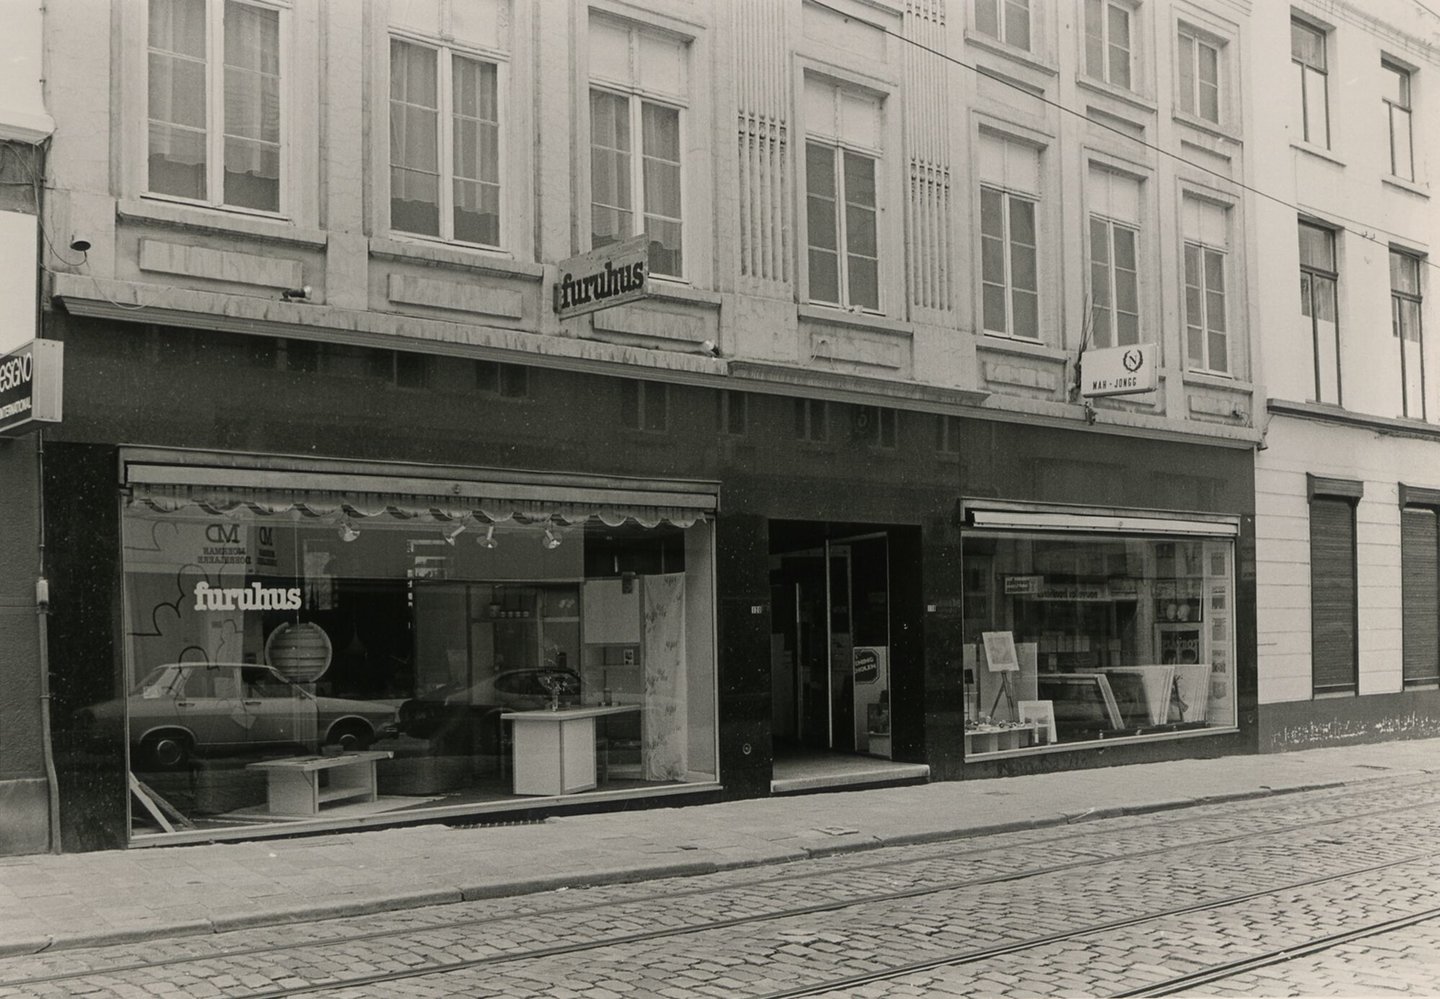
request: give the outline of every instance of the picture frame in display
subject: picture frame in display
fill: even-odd
[[[1036,722],[1041,724],[1046,734],[1046,743],[1052,745],[1058,742],[1058,732],[1053,701],[1049,700],[1020,700],[1017,705],[1018,715],[1021,722]]]

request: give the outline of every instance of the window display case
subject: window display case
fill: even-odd
[[[1058,745],[1138,737],[1167,737],[1195,730],[1234,727],[1233,541],[1220,532],[1214,537],[1180,537],[1066,532],[1058,527],[1049,531],[972,531],[964,540],[964,679],[966,687],[966,756],[1040,748],[1040,741],[1023,728],[1016,701],[1037,702],[1053,714]],[[981,637],[1002,632],[1012,636],[1019,667],[1007,676],[995,672]]]

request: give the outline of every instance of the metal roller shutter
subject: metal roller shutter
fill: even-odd
[[[1357,604],[1355,516],[1353,504],[1347,499],[1314,496],[1310,505],[1310,533],[1313,689],[1318,692],[1355,690],[1357,667]]]
[[[1437,515],[1433,509],[1411,508],[1402,511],[1402,536],[1403,678],[1406,684],[1435,681],[1440,676],[1440,536],[1437,532]]]

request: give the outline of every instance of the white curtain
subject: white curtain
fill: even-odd
[[[642,596],[644,696],[642,722],[642,770],[645,780],[682,781],[686,773],[686,670],[685,577],[683,573],[644,576]]]
[[[225,67],[224,92],[226,149],[225,160],[228,171],[274,180],[278,178],[279,121],[279,15],[277,11],[232,2],[225,5],[224,26]]]

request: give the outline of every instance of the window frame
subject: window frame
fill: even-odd
[[[1227,124],[1226,103],[1227,98],[1226,75],[1227,42],[1185,21],[1178,21],[1176,32],[1176,50],[1178,106],[1181,113],[1198,121],[1221,127]],[[1200,98],[1202,85],[1200,52],[1201,46],[1213,51],[1215,59],[1215,118],[1207,117]],[[1184,75],[1182,70],[1188,61],[1191,83],[1189,89],[1182,86]],[[1189,44],[1190,60],[1185,60],[1185,43]]]
[[[1117,227],[1133,234],[1136,266],[1135,270],[1136,338],[1134,343],[1143,342],[1142,335],[1144,312],[1144,286],[1140,264],[1143,259],[1142,230],[1140,224],[1112,218],[1099,212],[1089,211],[1087,215],[1086,239],[1087,279],[1089,284],[1091,325],[1090,346],[1099,349],[1132,344],[1119,342],[1116,301],[1116,279],[1119,269],[1115,264],[1114,233]],[[1095,312],[1100,307],[1096,304],[1093,282],[1096,260],[1094,251],[1093,226],[1098,222],[1107,227],[1107,257],[1105,263],[1107,279],[1108,302],[1106,308],[1109,320],[1106,342],[1102,344],[1097,338],[1098,329],[1094,321]]]
[[[1385,106],[1387,115],[1387,134],[1389,145],[1390,176],[1414,183],[1415,177],[1413,99],[1414,71],[1390,58],[1382,56],[1381,63],[1382,71],[1393,73],[1401,83],[1403,104],[1392,101],[1387,94],[1382,93],[1382,102]],[[1408,162],[1404,174],[1397,169],[1396,132],[1396,111],[1404,112],[1405,118],[1406,145]]]
[[[670,428],[670,404],[667,382],[630,378],[620,380],[619,425],[630,432],[655,435],[668,433]],[[630,419],[632,412],[635,419]]]
[[[716,407],[717,431],[722,437],[737,438],[748,436],[750,427],[750,393],[743,390],[718,389]]]
[[[1085,0],[1078,17],[1083,75],[1108,86],[1134,94],[1141,93],[1139,85],[1140,66],[1138,47],[1139,11],[1136,5],[1122,0]],[[1124,83],[1113,81],[1110,12],[1112,8],[1123,12],[1127,18],[1126,68],[1129,79]],[[1099,73],[1091,63],[1089,39],[1093,36],[1088,29],[1087,18],[1092,4],[1098,4],[1101,13],[1100,26],[1101,65]]]
[[[489,48],[424,35],[393,26],[386,29],[387,43],[399,42],[436,51],[436,95],[439,234],[421,233],[395,227],[393,216],[393,171],[395,162],[387,146],[384,155],[385,209],[389,233],[398,238],[502,252],[510,243],[505,197],[508,185],[507,159],[510,154],[507,121],[509,60],[506,54]],[[493,66],[496,74],[497,144],[496,150],[498,198],[497,243],[491,244],[459,239],[454,236],[454,118],[453,63],[456,57]],[[388,43],[385,58],[384,120],[388,128],[392,120],[391,84],[394,62]]]
[[[295,151],[290,132],[290,88],[293,84],[291,15],[293,10],[290,0],[205,0],[205,56],[203,66],[206,89],[205,104],[206,198],[199,199],[152,189],[150,163],[150,77],[149,4],[144,7],[141,60],[144,80],[142,114],[145,125],[139,167],[140,189],[144,198],[269,219],[289,219],[293,211],[291,186]],[[225,76],[224,13],[228,3],[277,13],[277,155],[276,208],[271,210],[226,203],[224,196],[225,152]]]
[[[588,15],[592,21],[597,15],[609,24],[626,32],[631,60],[631,79],[624,82],[606,77],[596,77],[588,65],[580,82],[586,125],[581,155],[585,157],[586,215],[581,227],[586,250],[594,250],[612,243],[595,244],[594,235],[595,182],[592,164],[595,146],[593,121],[590,107],[591,95],[596,91],[626,100],[627,118],[630,138],[628,181],[631,202],[629,231],[618,236],[614,243],[643,234],[648,211],[645,200],[644,167],[646,158],[643,123],[645,103],[677,111],[677,159],[679,219],[672,220],[680,225],[680,274],[670,274],[656,269],[653,254],[648,272],[653,278],[691,284],[695,272],[693,218],[688,201],[693,180],[687,151],[690,120],[696,100],[694,78],[697,72],[693,38],[591,9]],[[634,60],[639,58],[640,37],[644,35],[675,41],[683,50],[686,69],[686,91],[683,95],[647,90],[635,76]]]
[[[852,143],[807,134],[804,138],[807,164],[810,146],[830,150],[835,187],[829,192],[834,208],[837,302],[815,297],[813,274],[808,262],[810,250],[814,247],[808,222],[808,206],[812,193],[813,180],[807,166],[804,196],[806,200],[806,299],[807,303],[876,315],[884,315],[885,301],[880,251],[882,238],[881,217],[881,157]],[[874,305],[856,304],[852,300],[848,262],[851,256],[864,257],[850,251],[849,228],[847,215],[849,183],[846,161],[846,154],[868,160],[872,166],[872,186],[875,193],[875,201],[871,208],[875,217],[875,270],[876,292]]]
[[[1343,405],[1343,367],[1341,363],[1341,331],[1339,301],[1339,243],[1337,230],[1316,222],[1300,219],[1299,226],[1325,234],[1328,241],[1333,270],[1328,270],[1300,261],[1299,266],[1302,290],[1308,285],[1311,297],[1308,302],[1302,300],[1302,317],[1309,320],[1311,328],[1311,343],[1314,372],[1314,389],[1315,401],[1325,403],[1321,370],[1320,331],[1315,306],[1315,280],[1327,281],[1331,284],[1335,331],[1335,399],[1333,405]]]
[[[1424,257],[1392,246],[1389,251],[1391,283],[1390,293],[1392,325],[1392,334],[1398,341],[1400,361],[1402,417],[1423,421],[1427,419],[1427,391],[1423,331],[1423,284],[1421,276]],[[1408,390],[1409,382],[1406,371],[1406,342],[1404,318],[1407,304],[1414,306],[1415,330],[1411,342],[1418,344],[1419,362],[1419,415],[1412,413]],[[1413,270],[1416,291],[1412,292],[1394,287],[1394,258],[1402,258]]]
[[[982,182],[979,186],[980,207],[978,232],[981,243],[980,258],[980,326],[984,334],[1033,343],[1041,343],[1041,280],[1039,231],[1040,219],[1040,200],[1037,195],[1012,190]],[[1011,201],[1019,201],[1028,206],[1031,212],[1031,224],[1035,242],[1030,247],[1034,256],[1034,287],[1029,290],[1035,297],[1035,329],[1033,335],[1016,332],[1014,298],[1017,290],[1014,282],[1013,255],[1016,243],[1011,226]],[[1003,282],[998,286],[1003,294],[1006,328],[1002,330],[991,329],[986,317],[985,294],[987,287],[997,287],[984,279],[984,242],[987,236],[984,230],[984,202],[987,191],[1000,197],[1002,233],[1000,237],[1003,255]]]
[[[810,397],[796,397],[795,402],[795,436],[798,441],[808,444],[828,444],[830,440],[829,428],[830,420],[830,413],[827,400]]]
[[[1301,104],[1302,124],[1301,140],[1308,144],[1328,150],[1332,148],[1333,136],[1329,102],[1329,82],[1331,55],[1329,43],[1331,32],[1322,26],[1299,17],[1291,16],[1292,46],[1291,61],[1299,73],[1299,99]],[[1323,87],[1320,100],[1324,115],[1324,143],[1315,140],[1310,121],[1312,110],[1309,93],[1307,70],[1319,77]],[[1303,61],[1294,54],[1293,36],[1297,28],[1318,38],[1320,42],[1321,65],[1315,66]]]
[[[1182,297],[1182,318],[1186,339],[1184,354],[1188,370],[1209,374],[1232,377],[1233,344],[1231,314],[1231,272],[1228,248],[1213,246],[1199,239],[1183,239],[1182,244],[1181,275],[1186,294]],[[1224,327],[1217,331],[1211,325],[1209,270],[1206,257],[1209,253],[1219,257],[1223,286],[1219,290]],[[1222,336],[1225,345],[1226,367],[1214,367],[1211,346],[1211,336]],[[1200,255],[1200,284],[1194,287],[1190,280],[1188,250],[1195,249]],[[1199,364],[1191,361],[1189,339],[1191,327],[1199,329],[1202,349]],[[1201,312],[1199,323],[1192,323],[1189,310],[1189,290],[1197,286]]]
[[[1032,54],[1036,51],[1035,13],[1029,0],[975,0],[973,14],[976,33],[997,43]],[[1024,8],[1026,43],[1022,45],[1010,39],[1009,18],[1006,16],[1010,8]],[[992,32],[986,30],[982,25],[981,11],[985,8],[994,8],[996,30]]]

